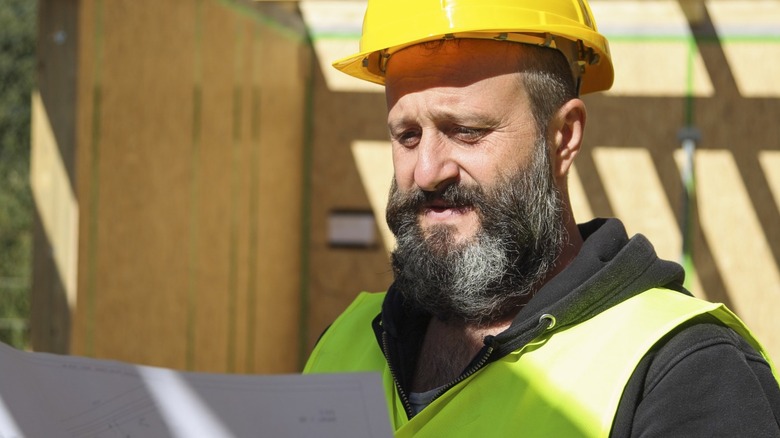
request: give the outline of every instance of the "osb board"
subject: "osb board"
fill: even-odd
[[[188,161],[177,159],[188,155],[192,118],[187,109],[192,107],[191,67],[194,63],[191,39],[181,36],[194,33],[194,27],[178,29],[179,33],[174,39],[169,20],[194,11],[170,4],[151,11],[140,2],[104,3],[95,11],[93,43],[81,51],[94,51],[94,82],[87,85],[93,93],[92,136],[80,146],[80,152],[91,154],[80,170],[86,179],[79,191],[90,208],[82,211],[82,238],[80,290],[76,320],[84,325],[74,333],[74,342],[84,342],[78,353],[149,363],[181,365],[179,358],[184,356],[184,331],[180,322],[185,314],[186,291],[176,287],[188,265],[180,244],[188,242],[187,228],[180,216],[189,209],[188,200],[178,188],[187,187],[189,176]],[[158,351],[148,340],[164,340],[170,347]]]
[[[255,266],[258,285],[256,311],[246,323],[254,328],[254,356],[255,370],[265,372],[288,372],[296,370],[301,359],[299,355],[300,302],[302,269],[303,205],[305,158],[304,154],[306,105],[312,55],[309,47],[299,41],[280,38],[267,28],[256,36],[263,42],[255,51],[254,61],[256,70],[261,71],[257,89],[260,123],[255,126],[260,147],[258,159],[256,206],[248,217],[261,221],[262,227],[257,228],[258,256]],[[277,69],[264,68],[266,66],[284,66]]]
[[[321,72],[317,71],[315,86],[312,168],[311,225],[309,294],[308,349],[312,347],[322,332],[360,291],[384,291],[389,284],[391,279],[387,250],[378,238],[376,246],[371,248],[334,248],[329,246],[327,231],[328,215],[335,210],[352,210],[371,211],[366,189],[362,184],[351,146],[354,140],[387,140],[383,95],[374,93],[335,93],[328,90]],[[384,222],[384,217],[375,217],[376,222]]]
[[[88,135],[81,136],[83,196],[89,209],[83,210],[79,298],[73,345],[73,353],[181,368],[213,371],[264,372],[293,371],[297,366],[297,344],[286,340],[298,338],[297,312],[299,307],[302,129],[307,52],[301,41],[268,29],[261,21],[239,13],[217,1],[189,3],[129,2],[85,3],[83,16],[93,18],[82,50],[91,54],[92,83],[84,80],[83,86],[94,90],[87,100],[99,104],[81,109]],[[257,59],[258,52],[270,57]]]
[[[780,266],[780,210],[769,181],[779,170],[761,166],[761,154],[780,150],[780,127],[775,121],[780,115],[780,99],[743,94],[738,86],[737,77],[727,61],[725,47],[707,39],[699,44],[701,58],[714,89],[712,95],[667,97],[594,96],[586,98],[589,114],[585,148],[577,159],[578,171],[595,216],[617,215],[618,206],[631,204],[627,198],[655,199],[658,195],[624,190],[630,184],[620,184],[620,188],[611,187],[613,194],[609,197],[607,186],[615,176],[606,169],[599,169],[592,151],[602,148],[646,149],[652,159],[651,165],[632,169],[638,178],[650,176],[659,180],[666,209],[679,221],[683,204],[680,168],[681,149],[678,134],[689,119],[701,133],[694,165],[699,198],[694,203],[693,248],[694,271],[688,274],[694,294],[726,304],[746,321],[775,358],[780,352],[779,325],[773,315],[774,304],[780,297],[780,284],[776,280]],[[635,219],[626,223],[630,233],[652,234],[652,222],[669,214],[644,207],[630,215]],[[659,248],[680,239],[680,229],[667,221],[668,235],[656,232],[653,240]],[[679,262],[679,257],[667,253],[666,257]]]
[[[33,93],[31,105],[31,156],[30,181],[35,207],[33,270],[31,289],[31,341],[33,348],[60,353],[68,352],[71,316],[70,307],[75,300],[77,271],[77,242],[78,212],[75,197],[76,177],[75,128],[76,86],[77,18],[76,1],[41,1],[38,5],[38,34],[36,74],[37,93]]]

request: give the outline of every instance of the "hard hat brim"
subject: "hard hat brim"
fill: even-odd
[[[597,61],[591,64],[585,65],[580,91],[580,95],[607,90],[611,87],[614,80],[614,72],[608,51],[608,43],[602,35],[593,31],[592,39],[601,40],[601,44],[589,45],[596,54]],[[353,77],[381,85],[385,85],[384,73],[378,68],[379,63],[380,51],[376,50],[365,50],[332,62],[332,66],[338,70]],[[508,32],[536,34],[544,33],[544,29],[530,29],[519,32],[515,29],[508,31],[498,29],[492,31],[468,32],[469,38],[498,39],[494,36]],[[437,35],[389,47],[394,52],[421,43],[442,39],[444,35]],[[571,36],[556,34],[570,40]],[[605,46],[607,51],[600,49]],[[459,35],[455,33],[450,35]]]

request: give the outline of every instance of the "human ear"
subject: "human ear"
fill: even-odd
[[[584,130],[586,119],[586,109],[583,101],[577,98],[568,101],[556,112],[552,119],[550,124],[552,144],[552,155],[553,172],[556,179],[560,180],[564,179],[573,163],[576,156],[580,149],[583,140]]]

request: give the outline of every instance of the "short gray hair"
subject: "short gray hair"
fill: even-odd
[[[526,53],[522,57],[518,67],[521,74],[522,80],[529,97],[531,107],[539,135],[546,135],[546,128],[555,112],[568,101],[577,97],[574,79],[566,58],[559,50],[526,44],[524,49]]]

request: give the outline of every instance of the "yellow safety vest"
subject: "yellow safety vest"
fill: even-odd
[[[771,363],[764,350],[743,323],[721,304],[714,304],[665,289],[652,289],[629,299],[575,326],[549,330],[525,346],[492,363],[447,391],[412,419],[408,419],[387,364],[370,325],[380,309],[385,294],[362,293],[325,333],[314,350],[304,370],[308,373],[379,371],[383,376],[390,418],[397,437],[488,436],[561,437],[605,437],[609,435],[623,390],[639,361],[656,342],[679,325],[701,314],[710,313],[742,336]]]

